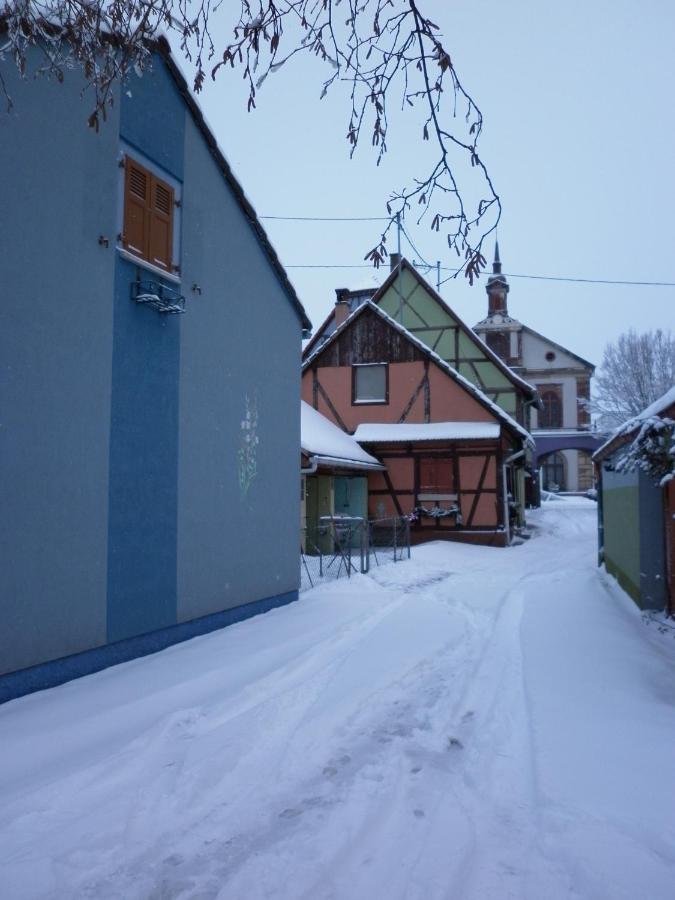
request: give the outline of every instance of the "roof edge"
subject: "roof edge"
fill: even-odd
[[[192,95],[185,77],[174,59],[168,39],[161,35],[151,41],[149,46],[161,56],[176,84],[215,161],[233,192],[242,210],[254,232],[278,279],[300,319],[303,330],[311,330],[312,324],[283,266],[262,225],[252,204],[246,196],[240,183],[234,174],[205,118],[200,106]]]

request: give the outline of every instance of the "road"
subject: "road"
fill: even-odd
[[[413,559],[308,592],[296,604],[168,651],[0,708],[0,731],[9,737],[0,750],[0,862],[10,897],[179,898],[349,900],[479,900],[583,898],[672,900],[675,881],[675,641],[642,621],[634,606],[595,566],[595,507],[589,500],[559,501],[532,515],[533,538],[508,550],[438,543],[415,549]]]

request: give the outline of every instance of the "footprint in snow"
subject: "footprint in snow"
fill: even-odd
[[[302,814],[303,810],[296,808],[287,808],[280,813],[278,817],[285,819],[292,819],[298,817]]]
[[[461,741],[457,738],[453,737],[448,737],[448,750],[455,749],[463,749],[463,745]]]
[[[419,819],[420,818],[424,818],[425,814],[424,810],[420,809],[414,809],[413,812],[414,816]]]

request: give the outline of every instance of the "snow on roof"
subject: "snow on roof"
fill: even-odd
[[[675,384],[667,392],[647,407],[638,415],[626,421],[614,431],[600,448],[593,454],[593,458],[600,458],[604,452],[616,439],[630,434],[648,419],[658,416],[675,403]]]
[[[382,468],[381,463],[360,447],[357,441],[304,401],[301,401],[301,450],[311,457],[318,457],[320,461],[336,465],[344,464],[352,468]]]
[[[394,442],[448,440],[466,440],[499,439],[500,427],[497,423],[475,422],[438,422],[436,423],[418,423],[377,424],[365,423],[358,426],[354,435],[356,440],[367,443],[390,441]]]
[[[462,375],[421,340],[390,316],[371,300],[367,300],[349,315],[324,343],[314,349],[302,364],[302,372],[306,370],[320,353],[342,333],[367,308],[372,310],[411,342],[476,398],[498,418],[519,434],[528,446],[534,447],[534,440],[527,430],[520,425],[499,406],[485,395],[479,388]]]

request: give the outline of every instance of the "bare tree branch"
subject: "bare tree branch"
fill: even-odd
[[[239,70],[248,86],[248,111],[255,109],[256,97],[268,76],[302,54],[311,54],[330,68],[320,93],[323,97],[337,81],[349,87],[349,111],[346,138],[352,155],[368,132],[378,165],[388,148],[390,103],[405,109],[419,108],[423,116],[421,140],[435,144],[434,160],[427,171],[412,177],[409,185],[392,193],[387,203],[389,223],[365,257],[378,267],[387,256],[386,239],[396,221],[414,213],[417,222],[427,221],[431,230],[445,233],[448,245],[463,261],[462,270],[472,284],[486,263],[481,250],[486,236],[497,227],[502,206],[477,147],[484,123],[480,109],[463,86],[436,24],[421,10],[419,0],[237,0],[226,3],[215,0],[0,0],[0,61],[10,56],[25,77],[29,53],[36,47],[40,55],[36,73],[62,80],[65,69],[80,66],[94,94],[89,125],[98,128],[114,98],[113,85],[134,70],[140,72],[150,64],[153,42],[162,34],[176,37],[182,53],[193,69],[193,89],[200,91],[207,77],[216,78],[227,70]],[[474,206],[460,186],[458,169],[477,170],[483,185],[482,196]],[[211,28],[216,16],[231,17],[232,39],[220,50]],[[0,89],[9,105],[13,103],[0,74]]]

